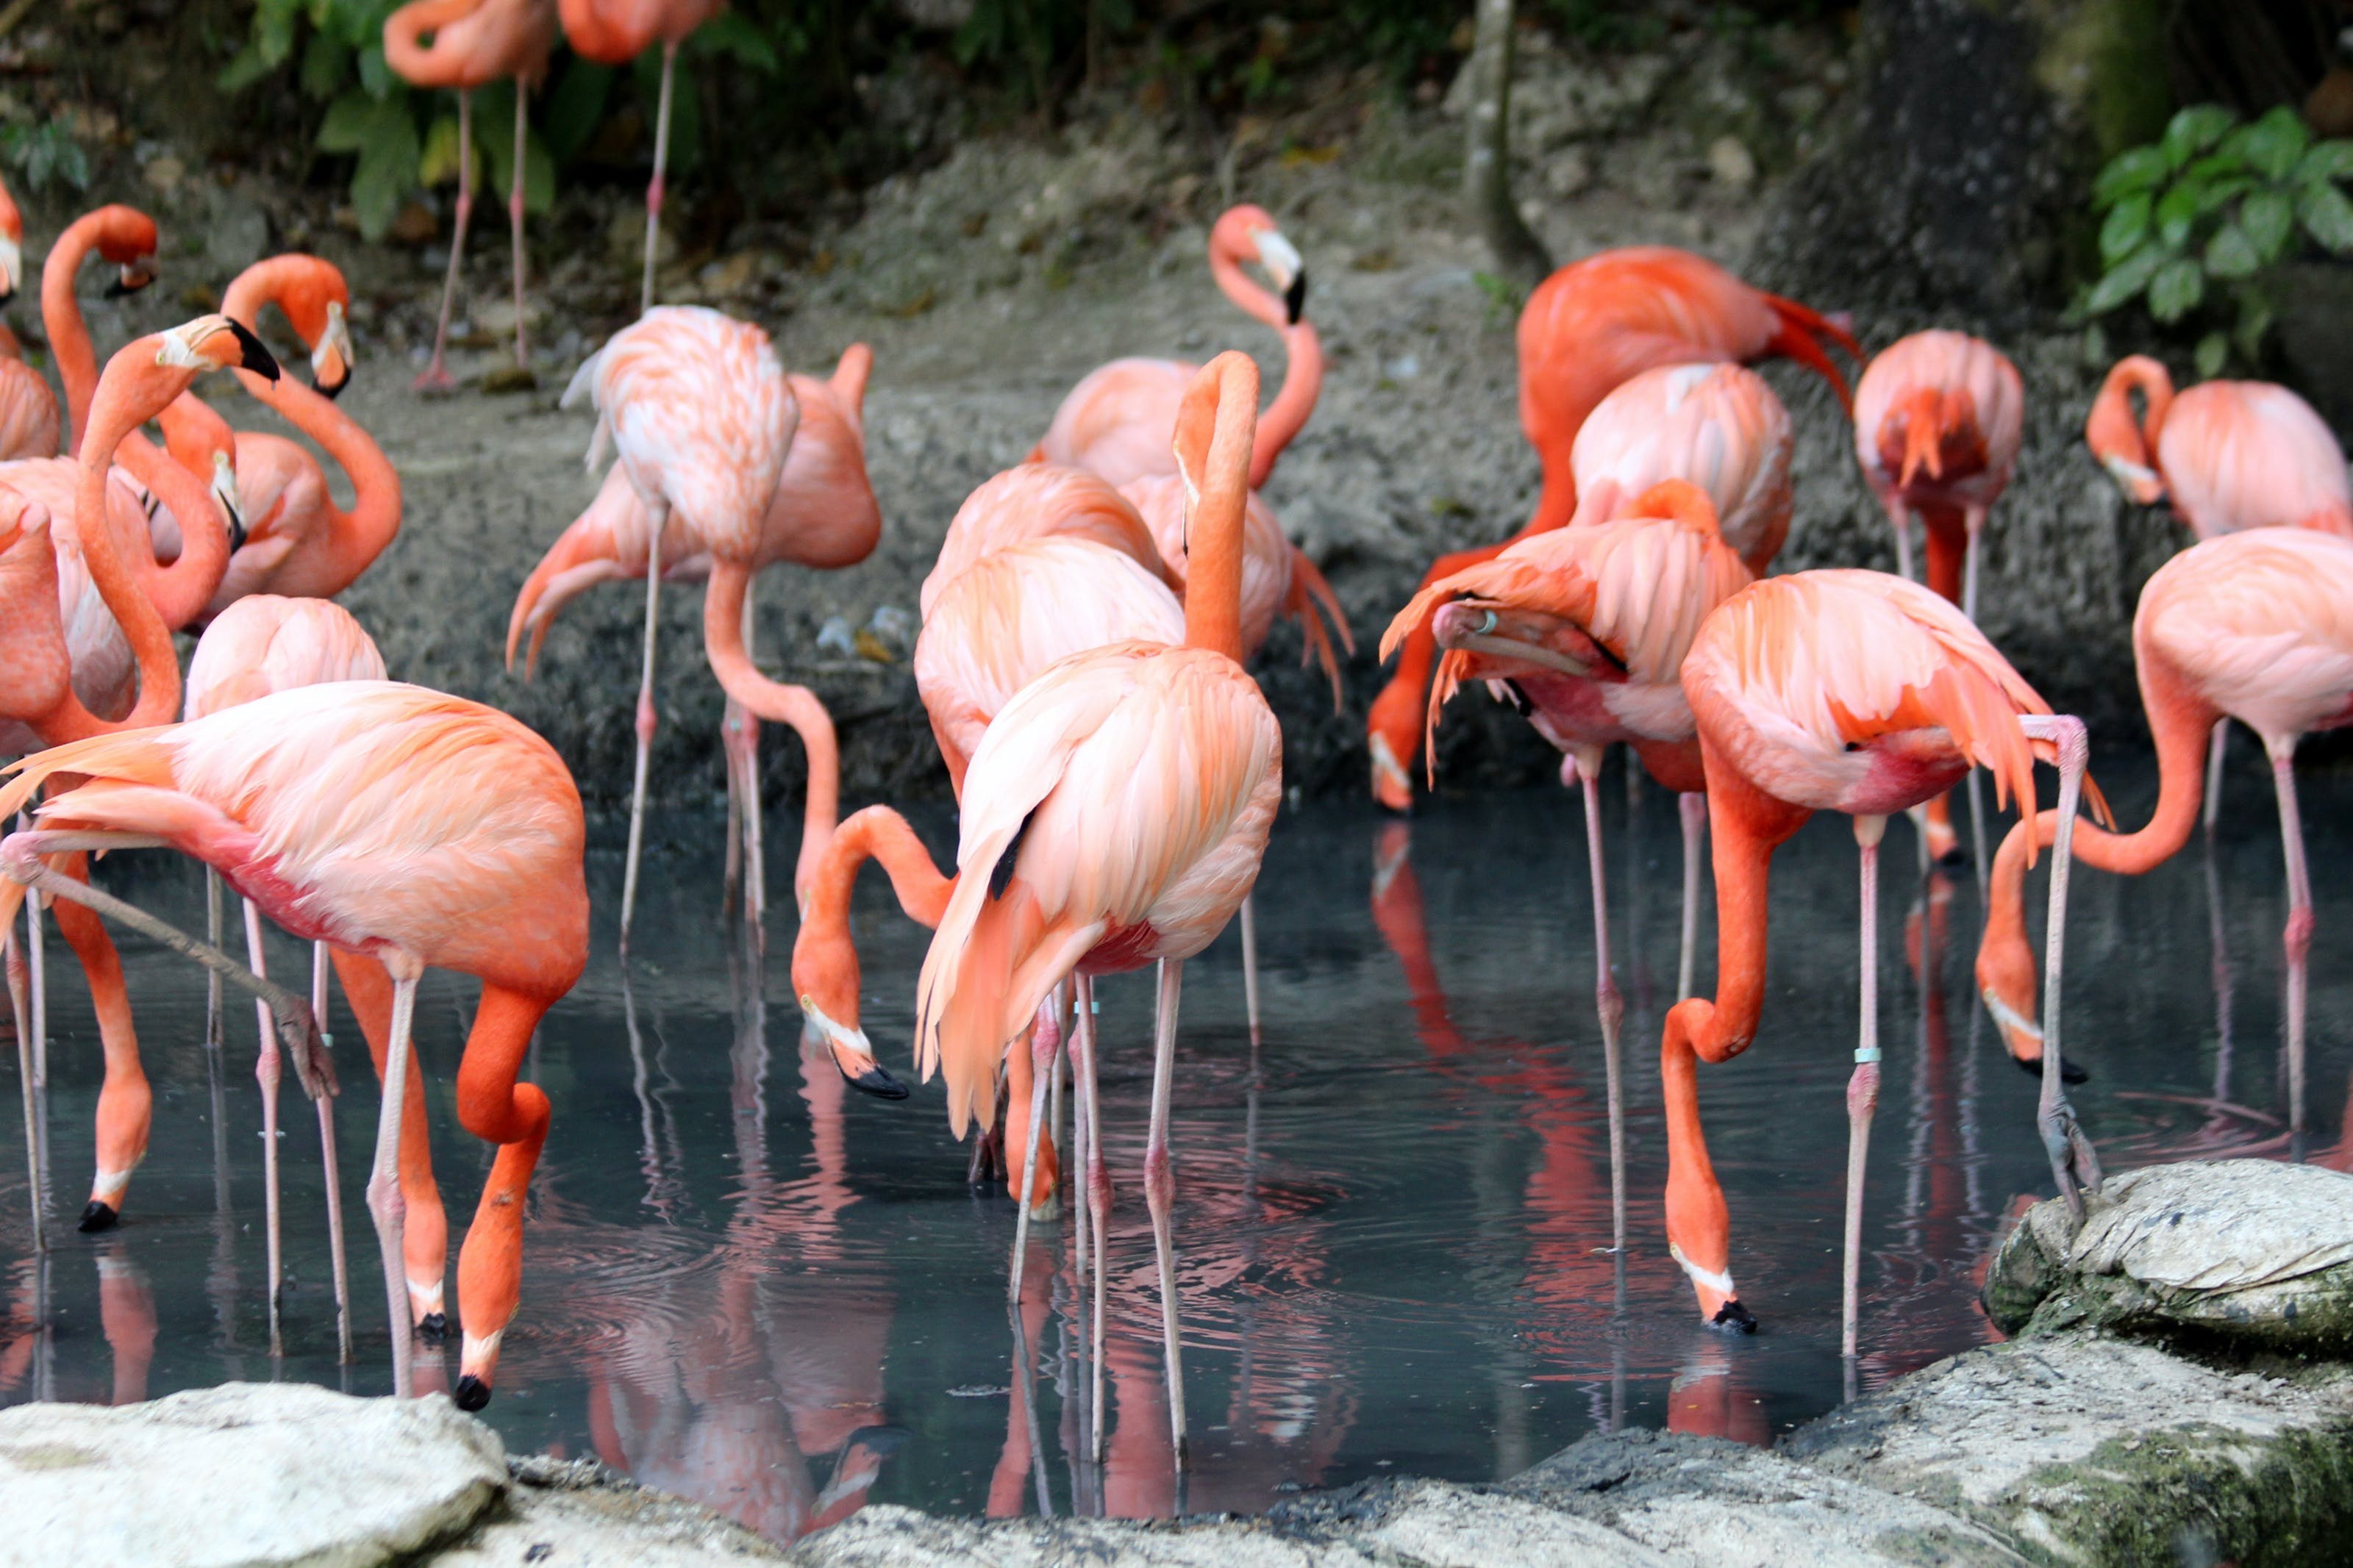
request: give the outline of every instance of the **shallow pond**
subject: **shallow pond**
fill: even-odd
[[[1396,1470],[1467,1479],[1502,1478],[1596,1428],[1633,1422],[1762,1442],[1865,1388],[1991,1336],[1973,1296],[1990,1240],[2017,1204],[2051,1187],[2031,1121],[2036,1083],[2008,1064],[1969,985],[1979,897],[1968,869],[1921,881],[1905,826],[1888,835],[1880,951],[1885,1074],[1872,1152],[1860,1364],[1837,1355],[1845,1084],[1855,1023],[1855,849],[1843,820],[1816,821],[1778,858],[1769,998],[1755,1048],[1701,1075],[1702,1107],[1734,1218],[1734,1268],[1762,1330],[1744,1339],[1704,1328],[1663,1242],[1656,1039],[1674,984],[1681,846],[1672,800],[1651,787],[1630,805],[1613,771],[1605,788],[1614,955],[1627,1001],[1631,1231],[1621,1274],[1609,1254],[1609,1188],[1581,807],[1561,791],[1437,801],[1408,827],[1353,804],[1314,804],[1282,817],[1260,889],[1264,1043],[1250,1048],[1233,933],[1187,972],[1174,1136],[1193,1467],[1182,1507],[1256,1511],[1292,1491]],[[1171,1474],[1152,1247],[1138,1182],[1149,1079],[1149,976],[1100,985],[1113,1182],[1106,1466],[1084,1459],[1068,1220],[1032,1230],[1024,1352],[1004,1300],[1015,1213],[1002,1188],[970,1188],[934,1084],[895,1105],[848,1092],[827,1060],[804,1056],[787,975],[791,910],[772,913],[765,993],[719,916],[718,822],[673,818],[679,847],[656,857],[628,984],[612,946],[619,855],[591,857],[600,918],[590,974],[544,1026],[528,1071],[555,1102],[527,1237],[525,1297],[487,1415],[513,1450],[594,1456],[784,1540],[881,1499],[943,1511],[1168,1513],[1180,1500]],[[316,1142],[290,1076],[283,1107],[289,1273],[284,1359],[268,1354],[252,1025],[240,1004],[219,1059],[204,1048],[201,975],[148,943],[124,942],[157,1106],[153,1147],[111,1235],[59,1234],[45,1268],[29,1256],[21,1133],[0,1134],[0,1399],[130,1400],[230,1379],[295,1378],[375,1394],[390,1383],[382,1296],[361,1195],[376,1096],[340,1002],[341,1121],[358,1362],[337,1366]],[[2221,835],[2140,881],[2080,874],[2068,945],[2070,1052],[2094,1074],[2075,1101],[2112,1168],[2209,1151],[2288,1154],[2279,1034],[2283,874],[2270,791],[2242,765]],[[2310,1156],[2341,1163],[2353,996],[2352,779],[2342,769],[2302,781],[2316,890]],[[90,1167],[96,1037],[79,976],[52,958],[51,1215],[70,1221]],[[435,976],[418,1012],[439,1171],[454,1229],[470,1215],[488,1152],[457,1127],[449,1088],[472,987]],[[903,921],[877,874],[859,901],[869,1031],[901,1072],[924,935]],[[200,919],[201,885],[188,868],[149,855],[109,872],[116,886],[186,922]],[[2125,824],[2145,821],[2156,784],[2146,760],[2117,755],[2098,768]],[[419,1352],[424,1386],[454,1378],[455,1345]],[[770,887],[788,887],[792,831],[778,823]],[[1034,1352],[1036,1450],[1015,1366]],[[952,822],[934,809],[918,826],[944,851]],[[306,956],[282,942],[272,970],[295,973]]]

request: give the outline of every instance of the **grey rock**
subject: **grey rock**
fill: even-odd
[[[490,1510],[470,1536],[432,1556],[429,1568],[519,1568],[528,1563],[552,1568],[723,1568],[729,1564],[784,1562],[784,1551],[701,1505],[644,1488],[606,1470],[594,1460],[560,1461],[536,1457],[509,1461],[512,1482],[502,1506]]]
[[[491,1431],[439,1397],[400,1403],[353,1398],[305,1384],[229,1384],[119,1408],[53,1404],[22,1405],[0,1412],[0,1568],[70,1563],[108,1564],[171,1563],[180,1568],[280,1563],[354,1568],[392,1562],[468,1528],[507,1485],[500,1442]]]
[[[1780,1451],[1818,1471],[1894,1492],[1975,1519],[2040,1561],[2071,1563],[2338,1562],[2353,1521],[2353,1367],[2286,1367],[2287,1376],[2219,1371],[2134,1341],[2079,1332],[1978,1349],[1931,1366],[1790,1434]]]
[[[841,1522],[798,1542],[788,1560],[806,1568],[947,1568],[986,1563],[990,1568],[1045,1568],[1048,1564],[1084,1563],[1092,1568],[1372,1568],[1376,1559],[1350,1546],[1324,1540],[1287,1539],[1263,1521],[1223,1521],[1191,1526],[1099,1520],[1016,1520],[987,1522],[937,1518],[890,1505],[869,1505]]]
[[[2082,1324],[2147,1332],[2190,1329],[2269,1348],[2341,1354],[2353,1348],[2353,1174],[2265,1161],[2232,1160],[2162,1164],[2110,1181],[2078,1230],[2057,1199],[2035,1205],[2007,1237],[1988,1274],[1983,1296],[1990,1315],[2006,1331],[2032,1335]]]

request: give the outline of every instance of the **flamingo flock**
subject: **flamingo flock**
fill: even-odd
[[[1923,331],[1867,360],[1843,321],[1662,247],[1608,251],[1563,268],[1531,294],[1518,325],[1522,425],[1543,471],[1534,514],[1512,538],[1432,562],[1379,651],[1395,674],[1370,706],[1365,753],[1376,799],[1413,804],[1412,767],[1469,685],[1510,704],[1562,755],[1561,779],[1581,794],[1613,1194],[1609,1250],[1620,1278],[1641,1228],[1629,1219],[1624,1012],[1612,971],[1599,788],[1606,748],[1621,744],[1677,798],[1683,837],[1682,954],[1658,1058],[1668,1138],[1662,1262],[1682,1269],[1700,1318],[1738,1332],[1756,1328],[1700,1116],[1698,1065],[1747,1050],[1765,1026],[1773,855],[1817,812],[1848,816],[1860,858],[1860,1010],[1848,1086],[1842,1350],[1858,1352],[1863,1194],[1883,1049],[1877,1033],[1878,861],[1890,816],[1915,812],[1930,859],[1961,855],[1947,794],[1977,773],[2020,819],[1989,856],[1978,983],[2013,1059],[2039,1078],[2038,1132],[2059,1191],[2078,1210],[2099,1193],[2101,1164],[2064,1089],[2063,917],[2073,861],[2137,876],[2179,851],[2218,794],[2221,728],[2232,719],[2263,741],[2274,772],[2289,890],[2286,1057],[2295,1130],[2304,1131],[2311,874],[2305,862],[2292,758],[2302,735],[2353,722],[2353,491],[2326,426],[2283,387],[2219,381],[2176,393],[2162,366],[2119,363],[2094,404],[2084,437],[2097,463],[2141,505],[2168,500],[2200,538],[2148,583],[2133,624],[2162,790],[2151,821],[2115,832],[2077,719],[2055,713],[1978,626],[1989,521],[2021,462],[2023,384],[1994,345],[1957,331]],[[758,725],[795,731],[808,759],[792,889],[797,924],[790,955],[806,1038],[849,1087],[891,1100],[913,1094],[866,1029],[849,917],[854,884],[881,861],[903,911],[931,931],[903,1068],[944,1082],[949,1132],[1002,1173],[1018,1214],[1008,1299],[1022,1312],[1029,1229],[1060,1213],[1071,1178],[1075,1278],[1092,1284],[1088,1362],[1100,1410],[1111,1213],[1094,990],[1108,976],[1155,969],[1156,1017],[1141,1193],[1152,1224],[1169,1454],[1187,1462],[1174,1109],[1186,963],[1238,922],[1253,1049],[1261,1035],[1252,893],[1283,800],[1282,728],[1250,669],[1280,618],[1297,620],[1341,702],[1354,632],[1262,491],[1314,415],[1326,371],[1301,249],[1265,210],[1237,205],[1212,227],[1207,262],[1215,285],[1281,342],[1280,387],[1262,408],[1259,363],[1230,348],[1199,363],[1124,357],[1079,382],[1023,458],[969,492],[921,593],[912,669],[960,816],[951,866],[883,802],[843,816],[835,721],[808,687],[775,679],[755,659],[755,584],[777,564],[836,571],[867,559],[883,530],[866,462],[864,404],[873,355],[853,344],[827,378],[793,374],[758,325],[653,298],[670,82],[680,43],[717,7],[703,1],[418,0],[385,26],[386,62],[460,94],[460,186],[432,358],[419,387],[448,390],[444,353],[472,196],[470,90],[516,81],[522,164],[522,93],[543,72],[559,26],[589,58],[663,47],[640,314],[590,354],[565,404],[593,408],[591,468],[613,459],[592,501],[520,584],[504,655],[526,678],[558,611],[598,583],[642,580],[646,591],[620,950],[628,963],[658,717],[652,700],[663,584],[702,584],[704,658],[726,699],[729,892],[757,939],[765,931]],[[34,1054],[45,1047],[42,932],[54,921],[95,1003],[104,1063],[85,1231],[120,1224],[156,1112],[109,921],[129,924],[257,998],[272,1348],[280,1346],[278,1093],[285,1068],[315,1103],[347,1359],[351,1302],[335,1181],[335,1048],[324,1034],[331,973],[343,989],[383,1086],[365,1195],[380,1253],[396,1394],[411,1394],[417,1337],[462,1336],[454,1399],[478,1410],[492,1397],[502,1344],[521,1311],[526,1194],[551,1131],[550,1097],[523,1075],[533,1033],[584,974],[591,954],[580,793],[546,741],[497,708],[393,679],[368,631],[333,601],[399,539],[401,476],[364,429],[334,404],[353,372],[348,290],[314,256],[258,260],[226,289],[220,312],[121,345],[101,367],[75,300],[93,252],[136,289],[153,279],[157,226],[127,206],[100,208],[54,241],[42,274],[41,310],[64,389],[0,356],[0,816],[31,815],[0,844],[0,900],[41,1231]],[[1750,364],[1786,357],[1823,377],[1895,535],[1897,573],[1849,567],[1774,574],[1799,522],[1794,416]],[[448,1293],[448,1230],[427,1136],[417,990],[427,968],[480,983],[455,1084],[459,1121],[495,1150]],[[240,900],[243,961],[92,884],[91,858],[164,847],[201,862]],[[226,374],[311,439],[350,483],[347,510],[309,445],[237,428],[193,386]],[[263,962],[264,921],[313,945],[303,991],[273,981]],[[274,306],[310,353],[311,384],[290,375],[255,334]],[[2046,954],[2027,936],[2025,872],[2051,857]],[[526,364],[521,179],[511,193],[517,363]],[[1699,994],[1704,848],[1715,902],[1715,988]],[[0,202],[0,282],[21,271],[22,219]],[[1432,990],[1411,886],[1388,895]],[[2057,805],[2041,806],[2035,768],[2058,770]],[[1925,530],[1923,581],[1913,580],[1912,522]],[[174,633],[201,633],[184,679]]]

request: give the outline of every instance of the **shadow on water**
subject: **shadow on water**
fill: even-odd
[[[1409,827],[1337,803],[1283,817],[1259,890],[1266,1043],[1252,1058],[1232,934],[1187,974],[1175,1139],[1194,1463],[1184,1508],[1258,1511],[1291,1491],[1396,1471],[1482,1480],[1509,1474],[1589,1431],[1633,1423],[1761,1441],[1835,1405],[1845,1080],[1854,1026],[1853,843],[1843,823],[1816,823],[1777,859],[1769,998],[1756,1047],[1700,1079],[1715,1163],[1733,1206],[1735,1268],[1763,1331],[1737,1340],[1701,1327],[1659,1226],[1665,1150],[1653,1050],[1674,985],[1681,842],[1670,799],[1605,793],[1628,1066],[1631,1209],[1629,1255],[1610,1257],[1609,1171],[1579,804],[1560,791],[1436,803]],[[488,1415],[512,1450],[588,1455],[787,1540],[881,1498],[943,1511],[1167,1513],[1180,1504],[1170,1469],[1150,1235],[1138,1186],[1149,1079],[1149,977],[1100,985],[1113,1180],[1105,1468],[1085,1464],[1083,1332],[1063,1221],[1033,1228],[1022,1310],[1008,1323],[1003,1285],[1015,1215],[1002,1189],[969,1190],[934,1086],[894,1106],[849,1093],[828,1061],[805,1056],[786,978],[791,913],[774,912],[766,980],[718,915],[718,861],[681,853],[654,866],[638,960],[625,978],[602,926],[591,973],[546,1023],[527,1069],[556,1106],[527,1237],[525,1297]],[[358,1363],[337,1366],[316,1145],[288,1136],[286,1357],[268,1354],[251,1033],[206,1051],[202,977],[149,945],[124,944],[157,1106],[153,1146],[112,1236],[58,1231],[46,1263],[30,1256],[21,1151],[0,1162],[0,1400],[125,1401],[230,1379],[298,1379],[377,1394],[389,1384],[381,1301],[353,1247]],[[2278,1031],[2283,874],[2270,802],[2238,778],[2223,834],[2142,880],[2079,877],[2069,943],[2071,1052],[2094,1073],[2076,1101],[2114,1168],[2196,1153],[2284,1153]],[[1968,872],[1914,878],[1908,850],[1885,857],[1883,997],[1888,1058],[1868,1203],[1861,1383],[1866,1388],[1993,1335],[1973,1300],[1989,1248],[2007,1216],[2050,1181],[2031,1122],[2035,1084],[2004,1060],[1970,984],[1979,894]],[[2312,1008],[2316,1155],[2342,1163],[2340,1108],[2353,1052],[2353,890],[2321,873]],[[52,963],[51,1216],[79,1206],[100,1068],[79,977]],[[923,941],[871,877],[857,907],[869,1027],[892,1068],[902,1068]],[[455,1214],[469,1212],[489,1154],[458,1128],[449,1083],[470,994],[436,974],[418,1014],[438,1163]],[[2353,779],[2321,773],[2304,781],[2315,868],[2353,865]],[[108,873],[184,921],[202,908],[195,872],[149,855],[120,858]],[[374,1116],[374,1090],[338,1001],[347,1149]],[[2126,824],[2144,820],[2156,787],[2146,760],[2108,759],[2102,774]],[[423,1351],[419,1387],[447,1387],[448,1351]],[[609,911],[618,857],[597,856],[591,883]],[[366,1161],[346,1156],[347,1212],[359,1217]],[[1703,921],[1702,993],[1713,973],[1712,911]],[[937,811],[919,825],[944,850],[952,825]]]

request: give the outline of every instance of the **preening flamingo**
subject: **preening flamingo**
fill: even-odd
[[[2200,806],[2200,753],[2215,725],[2234,717],[2262,737],[2274,773],[2290,912],[2284,935],[2291,1131],[2304,1132],[2307,960],[2315,920],[2292,764],[2295,746],[2304,734],[2353,724],[2353,541],[2302,529],[2261,529],[2209,538],[2175,556],[2148,578],[2132,627],[2139,686],[2160,769],[2159,798],[2148,824],[2134,834],[2109,833],[2086,823],[2076,829],[2076,854],[2087,865],[2125,875],[2143,875],[2178,852],[2189,838]],[[2035,1025],[2031,956],[2023,922],[2023,873],[2036,842],[2047,842],[2059,825],[2045,820],[2036,839],[2028,823],[2015,826],[1996,857],[1988,923],[1976,966],[1980,991],[2015,1054],[2031,1058],[2043,1034]]]
[[[1078,978],[1078,1069],[1085,1114],[1097,1128],[1090,978],[1161,960],[1153,1103],[1145,1182],[1157,1249],[1174,1447],[1180,1466],[1186,1452],[1167,1128],[1183,961],[1204,949],[1239,909],[1256,877],[1281,795],[1281,729],[1240,660],[1241,535],[1259,384],[1255,364],[1228,352],[1206,366],[1188,391],[1175,428],[1178,461],[1198,497],[1189,537],[1194,544],[1182,646],[1127,642],[1064,658],[1021,689],[989,725],[965,776],[956,881],[918,981],[917,1053],[924,1076],[944,1072],[953,1130],[993,1121],[997,1064],[1058,984]],[[1107,1184],[1095,1139],[1087,1190],[1097,1238],[1095,1364],[1102,1366],[1102,1219]]]
[[[1643,247],[1606,251],[1556,270],[1532,292],[1518,322],[1521,424],[1543,467],[1543,486],[1530,522],[1505,542],[1440,556],[1422,576],[1423,587],[1493,556],[1521,538],[1568,525],[1577,511],[1574,443],[1587,419],[1608,394],[1641,371],[1668,365],[1788,357],[1820,373],[1847,406],[1846,384],[1826,353],[1825,341],[1861,361],[1860,349],[1844,327],[1803,306],[1751,288],[1712,262],[1671,247]],[[1426,691],[1436,650],[1426,626],[1406,637],[1398,666],[1367,714],[1367,735],[1374,796],[1391,810],[1407,810],[1412,802],[1411,766],[1422,739]]]
[[[1631,377],[1601,400],[1578,431],[1572,447],[1571,470],[1578,501],[1570,526],[1582,526],[1631,515],[1634,502],[1659,483],[1678,479],[1699,487],[1713,504],[1715,531],[1756,575],[1763,575],[1787,538],[1794,502],[1790,468],[1794,442],[1788,410],[1761,376],[1742,365],[1719,362],[1660,367]]]
[[[24,362],[15,334],[0,324],[0,460],[57,456],[61,449],[61,425],[57,402],[43,376]],[[0,305],[13,299],[23,279],[22,217],[10,194],[0,184]]]
[[[873,357],[865,343],[847,348],[828,380],[797,374],[787,376],[800,416],[779,485],[762,519],[753,571],[783,562],[828,571],[854,565],[870,555],[880,535],[881,516],[864,463],[862,403]],[[625,467],[611,469],[594,500],[540,560],[519,592],[511,617],[506,655],[509,668],[527,631],[526,675],[533,671],[552,620],[564,605],[599,582],[645,579],[658,555],[660,582],[703,582],[710,576],[712,553],[682,521],[673,516],[656,539]],[[726,860],[730,903],[742,868],[746,919],[758,925],[765,909],[765,881],[758,805],[757,720],[731,696],[722,731],[728,761],[729,836]],[[632,812],[642,810],[644,760],[658,716],[649,698],[639,706],[640,782]],[[744,636],[747,651],[752,640],[751,588],[746,586]],[[625,942],[633,913],[633,897],[625,897],[621,921]],[[658,586],[649,584],[649,618]],[[650,618],[647,658],[652,658]]]
[[[662,67],[657,110],[653,168],[647,193],[647,217],[640,305],[641,315],[652,309],[659,218],[663,199],[676,56],[683,40],[723,8],[724,0],[558,0],[563,27],[574,52],[596,63],[617,67],[628,65],[659,38],[662,47]]]
[[[1612,1184],[1613,1247],[1625,1245],[1624,1128],[1619,1039],[1624,1005],[1611,975],[1599,784],[1602,751],[1611,742],[1628,742],[1660,783],[1683,794],[1685,912],[1677,996],[1689,995],[1694,958],[1698,854],[1705,802],[1693,715],[1677,679],[1685,655],[1705,616],[1752,580],[1750,570],[1718,533],[1715,509],[1704,490],[1670,479],[1632,499],[1617,520],[1538,534],[1421,591],[1396,617],[1384,638],[1384,654],[1414,627],[1429,624],[1445,652],[1431,689],[1428,722],[1434,731],[1441,708],[1465,680],[1482,679],[1512,701],[1564,755],[1563,777],[1582,785],[1595,922],[1597,1003],[1604,1047]]]
[[[191,721],[286,689],[348,680],[385,680],[385,665],[374,641],[350,613],[326,600],[258,595],[240,599],[215,618],[198,642],[185,681],[185,717]],[[259,1044],[256,1073],[262,1095],[269,1319],[273,1354],[280,1345],[282,1246],[277,1110],[282,1062],[268,1005],[258,1003]],[[350,1353],[349,1304],[332,1096],[315,1100],[322,1147],[341,1352],[346,1361]],[[248,967],[258,975],[268,976],[259,908],[248,898],[242,900]],[[315,1017],[326,1018],[327,942],[314,945],[310,1002]],[[219,946],[217,874],[208,866],[206,876],[212,945]],[[211,972],[216,1004],[218,974]]]
[[[105,458],[125,434],[181,395],[203,371],[248,363],[274,374],[275,365],[259,342],[223,317],[208,317],[130,344],[111,360],[90,406],[90,437],[77,464],[53,459],[0,468],[0,505],[15,505],[16,539],[0,559],[0,716],[28,728],[33,748],[82,739],[116,728],[168,721],[178,710],[182,684],[169,629],[121,552],[121,529],[107,521],[111,468]],[[85,1231],[113,1226],[132,1172],[145,1155],[153,1099],[143,1073],[119,957],[97,919],[77,908],[59,910],[59,925],[90,984],[106,1068],[96,1112],[97,1168],[80,1224]],[[92,647],[101,658],[119,641],[136,666],[105,680],[107,700],[96,713],[75,692],[76,661]],[[69,500],[45,498],[22,485],[28,468],[49,488],[64,470],[76,479]],[[42,1038],[46,1022],[36,1016],[18,1019],[24,1039]],[[77,853],[60,863],[66,877],[86,879],[86,861]],[[195,490],[195,480],[174,470],[164,481]],[[85,631],[93,620],[102,623],[112,640]],[[100,602],[94,618],[81,603],[87,595]],[[72,521],[59,538],[58,516]]]
[[[515,86],[515,126],[508,205],[512,232],[516,365],[529,370],[523,287],[525,277],[524,222],[529,90],[543,79],[557,28],[554,0],[414,0],[387,16],[381,34],[385,65],[415,87],[454,89],[459,102],[459,181],[450,247],[431,362],[416,382],[417,390],[448,391],[455,385],[444,364],[444,353],[472,202],[471,92],[497,79],[511,79]]]
[[[1755,1326],[1729,1273],[1729,1215],[1710,1163],[1698,1113],[1695,1060],[1724,1061],[1752,1043],[1765,1000],[1767,894],[1771,856],[1818,809],[1851,814],[1861,855],[1861,1025],[1847,1100],[1850,1118],[1841,1349],[1856,1353],[1862,1180],[1879,1077],[1876,974],[1877,850],[1886,817],[1946,789],[1973,765],[1985,765],[2031,820],[2036,811],[2032,768],[2035,756],[2056,757],[2062,774],[2050,930],[2063,931],[2068,841],[2086,752],[2081,721],[2056,717],[1956,607],[1909,580],[1862,570],[1827,570],[1762,580],[1727,600],[1701,627],[1683,668],[1682,682],[1695,719],[1708,799],[1718,911],[1718,998],[1685,998],[1668,1012],[1661,1048],[1669,1147],[1666,1216],[1671,1253],[1690,1279],[1706,1321],[1747,1331]],[[2072,1194],[2075,1173],[2096,1191],[2097,1164],[2063,1100],[2056,1035],[2043,1047],[2043,1128],[2063,1190]]]
[[[1883,506],[1895,531],[1899,575],[1911,577],[1910,518],[1917,512],[1926,534],[1926,578],[1929,586],[1976,621],[1980,538],[1989,510],[2006,488],[2014,468],[2022,436],[2022,387],[2016,366],[1990,344],[1956,331],[1928,331],[1903,338],[1873,359],[1857,385],[1854,414],[1856,452],[1866,483]],[[1926,803],[1922,824],[1929,858],[1944,862],[1957,849],[1947,795]],[[1985,864],[1981,796],[1970,784],[1978,864]]]
[[[404,1207],[398,1173],[417,984],[428,965],[477,975],[484,985],[457,1081],[459,1118],[470,1131],[501,1146],[459,1265],[459,1309],[465,1332],[456,1404],[478,1410],[490,1400],[502,1336],[519,1307],[523,1199],[549,1124],[546,1095],[515,1078],[537,1023],[581,974],[587,947],[582,811],[572,778],[547,742],[506,715],[459,698],[391,682],[347,682],[287,689],[175,726],[96,737],[24,759],[0,796],[0,813],[15,811],[59,773],[87,778],[41,805],[36,829],[0,841],[0,915],[12,917],[23,885],[90,902],[232,971],[231,979],[269,994],[283,1031],[306,1050],[318,1047],[308,1005],[150,917],[45,868],[38,857],[62,850],[166,845],[206,862],[293,935],[380,961],[394,981],[390,1039],[369,1202],[377,1226],[393,1330],[395,1394],[410,1394],[409,1305],[402,1274]]]
[[[796,898],[805,898],[817,861],[836,825],[839,752],[830,718],[812,691],[771,680],[756,669],[744,644],[744,605],[765,543],[765,519],[779,489],[800,413],[794,392],[764,331],[702,307],[662,307],[619,331],[580,367],[564,401],[587,390],[600,416],[590,453],[592,467],[609,439],[648,518],[648,618],[638,718],[638,748],[624,895],[623,951],[634,897],[649,763],[660,542],[675,516],[694,552],[711,558],[704,618],[705,653],[727,696],[754,717],[789,724],[801,737],[809,757],[804,828],[795,878]],[[747,857],[746,903],[756,927],[757,854]],[[756,851],[759,802],[755,796],[744,803]]]

